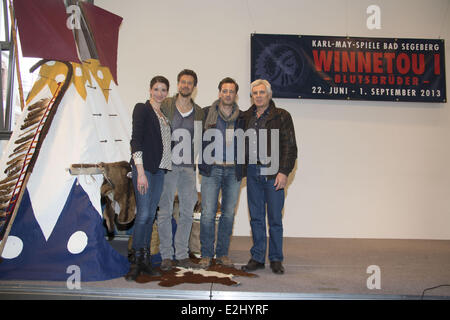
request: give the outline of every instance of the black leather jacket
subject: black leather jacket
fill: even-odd
[[[270,99],[268,110],[268,114],[265,127],[268,131],[268,137],[270,137],[270,129],[279,129],[279,168],[278,172],[288,175],[293,170],[297,156],[297,147],[294,127],[291,115],[288,111],[276,107],[274,102]],[[250,120],[253,116],[256,110],[256,106],[252,105],[242,116],[245,122],[245,129],[248,129]],[[271,155],[271,139],[267,138],[268,144],[267,150],[269,155]],[[269,179],[273,179],[277,176],[275,175],[268,176]],[[246,159],[248,159],[248,148],[246,148]]]

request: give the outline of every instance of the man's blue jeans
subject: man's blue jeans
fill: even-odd
[[[217,241],[215,252],[217,257],[223,257],[228,255],[229,245],[233,227],[236,206],[239,195],[240,187],[240,182],[236,179],[234,166],[213,166],[211,172],[211,176],[202,176],[201,186],[202,204],[202,211],[200,223],[200,231],[201,253],[202,257],[214,258],[215,229],[215,225],[219,193],[222,189],[221,210],[221,215],[218,226]]]
[[[142,195],[137,189],[137,169],[132,165],[132,178],[135,194],[137,211],[134,226],[132,247],[136,250],[143,248],[149,248],[156,211],[159,202],[163,187],[165,174],[164,170],[160,169],[154,174],[150,173],[149,171],[145,171],[149,186],[146,193]]]
[[[282,211],[284,204],[285,193],[283,189],[276,191],[274,185],[275,179],[268,179],[260,174],[260,165],[248,165],[247,174],[247,192],[248,204],[250,215],[250,223],[252,232],[253,246],[250,251],[252,259],[261,263],[265,263],[267,243],[266,222],[266,204],[267,206],[267,217],[269,225],[269,261],[283,261],[283,236]]]

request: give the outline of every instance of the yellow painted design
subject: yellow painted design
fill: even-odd
[[[71,63],[73,67],[73,72],[72,81],[79,95],[86,101],[87,92],[86,87],[88,84],[92,88],[92,82],[91,75],[94,77],[100,87],[97,87],[96,90],[101,90],[104,95],[106,101],[108,101],[110,87],[112,80],[112,76],[109,70],[109,68],[101,66],[98,60],[91,59],[81,64],[75,63]],[[40,77],[35,83],[27,98],[27,104],[47,85],[54,96],[58,86],[58,82],[64,82],[67,72],[67,66],[63,63],[56,61],[49,61],[41,66],[39,74]]]
[[[92,85],[91,77],[89,76],[89,72],[87,67],[83,64],[71,63],[73,67],[73,77],[72,81],[76,89],[79,94],[83,99],[84,100],[86,100],[87,93],[86,88],[87,83],[90,85]]]
[[[39,74],[40,77],[35,83],[27,98],[27,105],[47,84],[53,96],[55,94],[58,87],[58,82],[64,82],[67,71],[67,66],[60,62],[53,61],[49,61],[41,66]]]
[[[113,78],[109,68],[100,65],[99,60],[89,59],[84,63],[88,68],[100,87],[101,88],[96,88],[100,90],[101,90],[105,97],[106,102],[108,102],[109,94],[111,83],[113,80]]]

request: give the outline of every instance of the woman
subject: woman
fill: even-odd
[[[136,104],[133,111],[131,146],[132,157],[131,161],[132,171],[132,178],[135,192],[137,209],[135,221],[131,254],[131,266],[130,271],[126,276],[126,280],[135,280],[139,274],[154,275],[160,274],[151,268],[150,249],[150,240],[157,207],[162,191],[165,171],[171,170],[171,129],[167,119],[160,110],[160,105],[167,95],[169,90],[169,82],[164,76],[155,76],[150,83],[150,99],[143,103]]]

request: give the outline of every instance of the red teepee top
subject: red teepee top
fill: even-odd
[[[53,60],[68,61],[81,63],[77,48],[77,44],[70,26],[70,22],[74,17],[72,12],[67,12],[63,0],[14,0],[14,9],[20,36],[23,56],[30,57],[35,57]],[[101,65],[108,67],[116,83],[117,83],[117,52],[119,28],[123,18],[89,3],[81,2],[80,15],[82,13],[87,24],[97,52]]]

